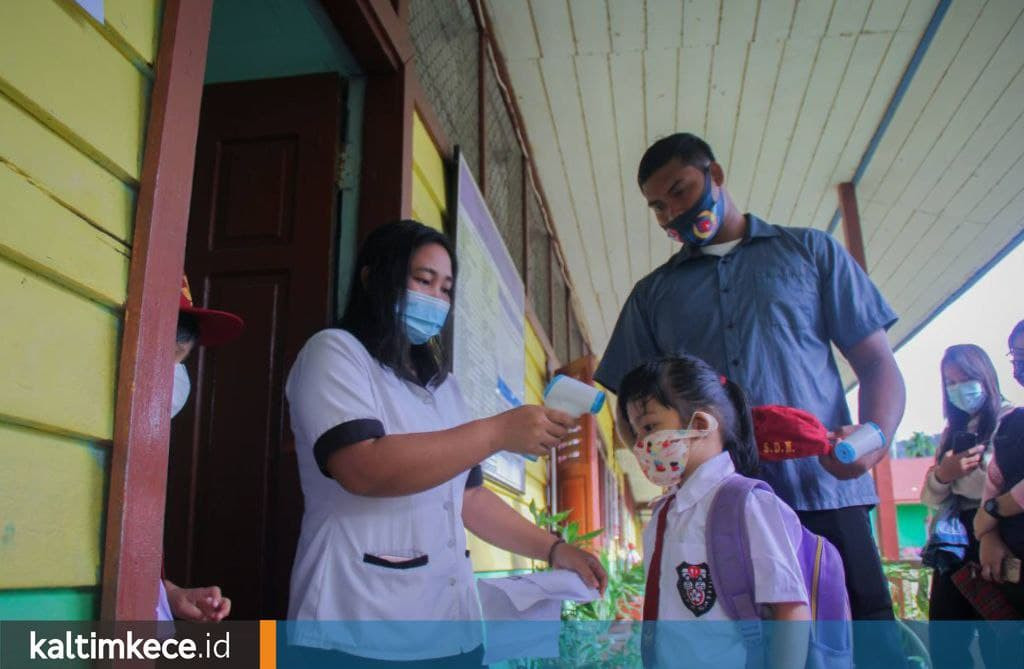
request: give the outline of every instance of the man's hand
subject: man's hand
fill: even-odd
[[[165,579],[168,600],[172,614],[177,618],[192,622],[218,622],[229,615],[232,600],[222,596],[219,586],[214,586],[195,588],[182,588]]]
[[[846,480],[858,478],[864,474],[886,454],[885,448],[865,454],[852,463],[843,463],[836,458],[833,451],[818,457],[819,464],[827,471],[839,480]],[[859,425],[847,425],[826,434],[830,441],[837,443],[852,434],[862,426]]]
[[[862,424],[870,420],[879,426],[887,441],[887,445],[891,443],[903,414],[906,396],[904,382],[884,330],[880,329],[865,337],[861,341],[841,351],[849,362],[860,384],[858,393],[859,403],[859,420]],[[841,469],[822,463],[824,467],[839,478],[850,478],[855,471],[865,472],[883,459],[889,451],[884,448],[865,455],[857,464],[857,469]]]

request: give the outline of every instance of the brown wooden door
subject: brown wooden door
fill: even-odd
[[[241,339],[219,348],[197,350],[187,362],[193,390],[185,409],[172,422],[165,538],[166,576],[181,585],[219,585],[233,603],[232,619],[285,618],[289,576],[301,521],[302,505],[293,440],[288,427],[283,385],[288,371],[305,340],[332,320],[337,216],[336,172],[342,121],[342,82],[333,74],[206,86],[203,96],[185,266],[196,305],[236,312],[247,322]]]
[[[573,509],[568,520],[578,521],[581,532],[589,532],[602,527],[600,481],[597,426],[595,416],[586,414],[579,419],[581,430],[571,436],[567,443],[558,447],[557,470],[557,501],[559,510]],[[580,358],[557,370],[555,374],[563,374],[592,385],[596,362],[594,356],[589,355]]]

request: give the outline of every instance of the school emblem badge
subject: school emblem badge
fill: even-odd
[[[684,604],[695,616],[699,617],[711,610],[716,602],[716,596],[708,563],[692,564],[683,561],[675,568],[678,575],[677,587]]]

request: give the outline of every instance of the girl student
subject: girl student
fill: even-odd
[[[646,582],[644,620],[673,621],[729,621],[729,616],[717,596],[715,567],[709,564],[705,532],[715,492],[726,479],[736,473],[750,477],[757,468],[758,458],[751,415],[743,391],[696,357],[684,356],[647,362],[623,377],[618,398],[619,425],[648,479],[670,492],[653,511],[653,518],[643,532]],[[754,600],[769,619],[777,621],[810,621],[807,592],[796,554],[802,530],[794,511],[767,489],[754,489],[746,504],[746,527],[754,575]],[[659,625],[668,634],[659,634],[652,658],[645,647],[645,662],[670,667],[683,657],[699,666],[745,666],[746,651],[738,626],[724,623],[713,625]],[[777,625],[768,650],[771,666],[802,667],[806,661],[808,625]]]

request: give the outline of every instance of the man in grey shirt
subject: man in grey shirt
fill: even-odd
[[[865,273],[833,237],[819,230],[771,225],[750,214],[742,214],[728,195],[724,171],[706,142],[688,133],[679,133],[655,142],[644,154],[638,170],[638,183],[661,228],[683,247],[670,260],[637,283],[623,307],[595,378],[615,392],[624,374],[646,360],[685,352],[700,357],[746,390],[752,405],[781,404],[811,411],[837,436],[846,436],[858,427],[851,420],[831,343],[835,344],[851,365],[859,381],[860,422],[875,421],[890,441],[905,410],[905,388],[885,332],[898,318]],[[868,470],[888,453],[884,448],[847,465],[830,456],[761,464],[761,475],[797,513],[806,527],[830,540],[841,552],[855,620],[893,620],[892,602],[870,527],[869,510],[879,501]]]

